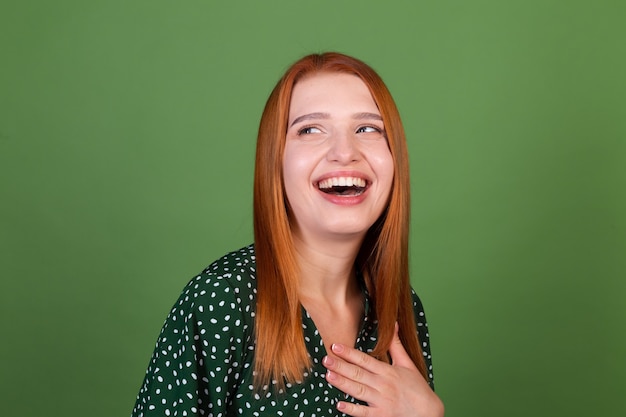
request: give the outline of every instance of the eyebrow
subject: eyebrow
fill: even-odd
[[[353,119],[363,120],[364,119],[372,119],[381,121],[383,120],[382,118],[379,114],[366,112],[361,112],[363,113],[357,113],[352,116]]]
[[[300,116],[294,119],[290,126],[294,126],[296,124],[307,120],[311,120],[328,119],[331,117],[329,113],[315,112],[316,113],[311,113]],[[370,119],[382,121],[382,118],[379,114],[366,112],[352,114],[352,118],[358,120]]]
[[[315,112],[317,113],[312,113],[303,115],[296,118],[294,120],[291,124],[291,126],[295,126],[294,125],[303,121],[310,120],[329,119],[331,114],[327,113]]]

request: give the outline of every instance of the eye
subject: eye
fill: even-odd
[[[362,126],[357,129],[356,133],[382,133],[382,131],[380,128],[373,126]]]
[[[308,127],[304,127],[298,130],[297,134],[300,136],[301,135],[306,135],[316,133],[321,133],[321,130],[318,128],[310,126],[306,126]]]

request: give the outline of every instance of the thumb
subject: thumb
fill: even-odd
[[[396,366],[413,369],[417,369],[415,365],[407,353],[399,337],[399,326],[396,321],[395,326],[394,336],[391,342],[389,349],[389,354],[391,358],[393,366]]]

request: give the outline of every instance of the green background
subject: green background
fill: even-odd
[[[412,282],[424,300],[430,322],[438,393],[446,403],[448,416],[626,416],[626,53],[626,8],[623,1],[461,1],[312,1],[219,2],[212,0],[162,1],[55,1],[2,2],[0,9],[0,415],[5,416],[120,416],[129,415],[162,322],[186,281],[219,256],[252,241],[251,194],[256,129],[265,100],[279,76],[292,61],[309,52],[339,50],[367,61],[383,76],[396,99],[406,127],[411,157],[413,211],[411,253]]]

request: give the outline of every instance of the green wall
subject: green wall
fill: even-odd
[[[624,1],[462,1],[312,1],[219,2],[215,0],[91,1],[4,1],[0,6],[0,410],[2,416],[124,416],[130,413],[161,324],[185,282],[214,259],[251,241],[251,192],[256,128],[265,99],[282,71],[303,53],[336,49],[362,58],[380,72],[397,100],[408,133],[413,184],[412,281],[423,298],[430,321],[438,392],[447,405],[447,416],[626,416],[626,43]]]

